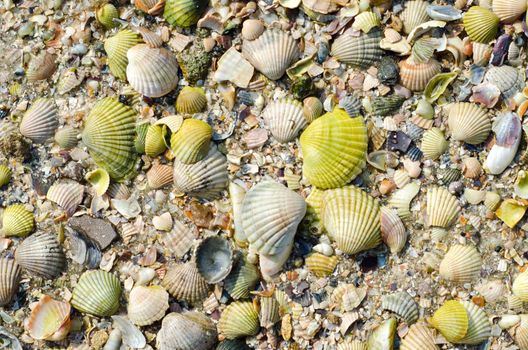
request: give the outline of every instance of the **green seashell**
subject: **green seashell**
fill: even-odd
[[[134,145],[136,118],[136,114],[133,109],[119,102],[115,98],[107,97],[95,104],[85,122],[84,129],[82,133],[82,140],[87,147],[91,156],[98,165],[108,171],[111,178],[117,181],[130,178],[135,174],[135,168],[137,160]]]
[[[207,7],[209,2],[208,0],[167,0],[165,6],[163,16],[167,22],[175,26],[186,28],[196,24]]]
[[[256,335],[260,327],[259,322],[259,314],[257,309],[253,303],[248,301],[247,302],[235,301],[226,307],[226,308],[221,315],[218,324],[218,332],[226,338],[229,339],[233,339],[241,337]]]
[[[114,22],[114,18],[119,18],[119,14],[117,9],[112,3],[107,3],[99,8],[96,12],[96,17],[99,23],[106,29],[111,29],[117,26],[117,22]]]
[[[128,62],[127,53],[129,49],[141,42],[140,36],[133,32],[127,29],[120,31],[113,36],[105,40],[104,44],[104,48],[108,56],[108,65],[113,75],[122,80],[126,80],[126,69]]]
[[[247,345],[245,341],[236,339],[231,340],[227,339],[229,340],[225,340],[218,344],[218,345],[215,350],[251,350],[251,348]]]
[[[362,170],[366,163],[366,154],[368,142],[367,129],[361,116],[351,119],[344,110],[337,108],[333,112],[327,113],[311,123],[300,136],[300,142],[304,160],[303,173],[311,184],[322,189],[341,187],[355,178]]]
[[[110,184],[110,177],[108,173],[105,169],[99,168],[89,172],[85,175],[85,179],[93,186],[98,196],[105,194]]]
[[[397,323],[394,318],[390,318],[390,319],[383,321],[370,335],[367,342],[367,348],[370,350],[393,350]]]
[[[67,126],[60,129],[56,132],[54,137],[55,141],[61,148],[66,149],[72,149],[77,145],[78,141],[77,137],[78,133],[78,130],[68,126]]]
[[[444,134],[439,128],[435,127],[431,129],[424,132],[422,140],[421,149],[425,157],[434,160],[438,158],[445,153],[449,146],[449,142],[445,139]]]
[[[448,73],[441,73],[434,76],[428,83],[424,91],[424,95],[426,100],[431,103],[437,100],[441,96],[442,96],[449,84],[457,78],[458,72],[452,72]]]
[[[234,266],[231,272],[224,281],[224,288],[234,300],[249,298],[250,296],[250,292],[253,291],[260,278],[258,268],[246,260],[245,257],[240,257],[236,264]]]
[[[193,114],[201,112],[207,105],[207,100],[203,88],[186,86],[180,92],[177,98],[176,103],[176,109],[178,113],[187,114]]]
[[[146,137],[150,124],[149,122],[141,122],[143,123],[138,123],[136,126],[136,138],[134,143],[136,152],[139,154],[141,154],[145,153],[145,149]]]
[[[461,302],[467,313],[468,317],[468,329],[465,337],[457,342],[463,344],[479,344],[488,339],[491,335],[491,325],[488,319],[488,317],[484,310],[479,307],[475,304],[469,301]]]
[[[33,213],[28,210],[21,204],[16,204],[8,206],[4,211],[3,214],[3,224],[2,231],[5,236],[15,236],[24,237],[33,231],[34,225],[34,220]]]
[[[414,323],[418,320],[419,314],[419,310],[418,305],[410,295],[406,292],[398,292],[390,295],[383,296],[382,301],[382,308],[386,310],[392,311],[402,318],[409,326]]]
[[[430,321],[431,325],[439,331],[449,342],[457,342],[464,338],[468,330],[469,320],[466,310],[462,304],[455,300],[448,301],[436,311]]]
[[[357,15],[354,19],[354,23],[352,24],[352,28],[356,30],[360,30],[365,33],[369,33],[372,29],[380,26],[380,20],[379,15],[371,11],[366,11]]]
[[[382,96],[374,97],[371,103],[372,109],[372,114],[376,116],[385,116],[389,115],[399,109],[402,105],[405,100],[405,98],[401,96],[395,94],[388,96]]]
[[[479,6],[473,6],[463,15],[463,23],[466,31],[471,40],[481,43],[487,44],[496,38],[499,22],[500,20],[498,16],[486,8]]]
[[[213,131],[210,125],[203,121],[195,119],[185,119],[179,131],[171,135],[171,148],[176,158],[185,164],[193,164],[203,159],[207,155]]]
[[[373,64],[381,60],[383,56],[383,51],[380,47],[381,36],[380,31],[376,30],[356,37],[348,34],[344,34],[338,37],[334,42],[332,46],[330,55],[334,57],[339,61],[358,68],[368,68]]]
[[[165,140],[166,132],[166,127],[162,125],[152,125],[148,127],[145,139],[145,144],[144,146],[145,154],[151,157],[155,157],[163,153],[167,148]]]
[[[76,309],[85,313],[97,316],[110,316],[116,313],[120,305],[119,300],[121,293],[121,285],[119,280],[114,274],[101,270],[91,270],[83,273],[73,290],[71,305]]]
[[[0,187],[1,187],[9,183],[11,179],[12,173],[10,169],[7,165],[3,164],[0,164]]]

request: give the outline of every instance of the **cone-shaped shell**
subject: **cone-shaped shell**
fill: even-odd
[[[488,44],[488,43],[496,38],[499,22],[499,17],[494,13],[486,8],[479,6],[473,6],[463,15],[463,23],[466,32],[472,41]]]
[[[361,117],[350,118],[344,110],[336,108],[333,112],[325,114],[311,123],[301,135],[300,142],[304,160],[303,167],[303,173],[312,185],[322,189],[341,187],[355,178],[362,170],[366,163],[366,154],[368,142],[367,129]]]
[[[126,69],[126,76],[128,81],[133,88],[140,93],[148,97],[158,97],[166,95],[174,89],[178,82],[178,64],[175,55],[165,48],[152,48],[145,44],[138,44],[128,50],[127,54],[128,62]]]
[[[448,123],[453,139],[471,144],[479,144],[486,140],[491,130],[491,121],[486,110],[476,104],[464,102],[459,102],[450,106],[448,114]]]
[[[468,317],[468,329],[466,334],[463,339],[459,340],[458,343],[467,344],[480,344],[491,336],[491,325],[486,314],[483,309],[478,306],[470,301],[462,301],[461,303],[465,309],[467,313]]]
[[[475,247],[468,245],[454,245],[449,250],[444,257],[440,264],[439,270],[440,272],[440,276],[449,281],[460,283],[464,283],[472,281],[479,277],[481,266],[481,257]]]
[[[367,350],[367,344],[364,343],[358,340],[354,340],[352,341],[344,342],[340,344],[337,346],[337,350]]]
[[[201,112],[207,105],[207,100],[203,88],[199,87],[193,87],[187,86],[182,89],[178,95],[176,102],[176,109],[178,113],[189,114],[193,114]]]
[[[521,16],[526,12],[527,8],[527,2],[520,0],[493,0],[492,4],[492,8],[493,12],[498,16],[501,22],[508,23],[513,23],[517,18]]]
[[[146,155],[151,157],[155,157],[163,153],[167,148],[165,140],[166,130],[166,126],[157,124],[159,125],[150,125],[147,130],[145,137],[144,151]]]
[[[57,56],[44,51],[37,56],[33,56],[26,71],[26,76],[29,82],[33,82],[46,79],[52,76],[55,71],[58,65],[55,63]]]
[[[466,311],[463,305],[460,302],[453,300],[448,301],[436,311],[430,321],[430,322],[449,342],[457,342],[464,338],[468,330],[469,324],[469,319]]]
[[[400,67],[400,79],[403,86],[413,91],[423,91],[431,79],[441,71],[440,64],[433,57],[424,63],[418,64],[413,61],[412,56],[411,56],[405,60],[400,61],[399,65]]]
[[[78,206],[82,202],[84,191],[84,186],[74,182],[69,183],[56,183],[51,186],[48,190],[46,195],[47,199],[57,204],[65,211],[67,215],[71,217],[75,212]],[[104,193],[108,187],[109,181],[106,186]]]
[[[448,148],[449,144],[447,140],[445,139],[444,134],[439,128],[435,127],[431,129],[424,132],[422,141],[421,150],[426,157],[434,160],[439,158]]]
[[[209,1],[205,0],[167,0],[164,9],[163,16],[167,22],[175,26],[186,28],[196,24],[207,7]]]
[[[313,253],[305,258],[305,263],[308,270],[312,272],[315,276],[320,277],[325,277],[331,275],[336,267],[339,260],[337,256],[328,256],[318,253]]]
[[[439,350],[439,348],[435,342],[435,336],[434,331],[425,324],[421,322],[414,324],[409,328],[409,331],[405,337],[401,341],[400,350]]]
[[[406,220],[411,218],[410,205],[412,201],[420,191],[420,184],[413,182],[407,184],[393,194],[388,203],[389,205],[397,210],[398,214],[402,220]]]
[[[54,140],[61,148],[66,149],[72,149],[77,145],[78,141],[77,136],[80,132],[78,130],[68,126],[60,129],[55,133]]]
[[[330,54],[339,61],[358,68],[367,68],[380,60],[383,55],[383,51],[380,47],[381,36],[379,31],[375,30],[365,34],[363,33],[358,36],[353,36],[345,33],[337,38],[332,45]]]
[[[130,291],[129,301],[127,309],[129,319],[135,324],[139,326],[149,325],[163,318],[169,306],[168,301],[169,295],[163,287],[157,286],[136,286]]]
[[[18,289],[19,284],[21,275],[21,270],[20,266],[16,263],[14,259],[4,258],[0,258],[0,306],[4,306],[8,304],[11,300]]]
[[[210,318],[196,311],[191,312],[177,313],[170,313],[163,319],[161,328],[156,338],[157,349],[162,350],[211,350],[217,341],[217,334],[215,325]]]
[[[378,201],[363,191],[353,186],[346,187],[325,191],[323,199],[322,216],[324,225],[326,230],[332,239],[336,242],[339,249],[348,254],[355,254],[362,251],[373,248],[381,243],[380,218],[379,220],[380,210]]]
[[[434,226],[447,228],[456,218],[460,210],[460,207],[457,198],[453,195],[444,187],[430,187],[427,192],[427,209],[426,213],[427,217],[427,224],[430,226]]]
[[[419,314],[418,305],[410,295],[406,292],[400,292],[389,295],[382,297],[382,305],[383,309],[392,311],[402,318],[409,326],[414,323],[418,320]]]
[[[290,65],[299,55],[299,50],[298,45],[291,35],[280,30],[272,29],[268,29],[255,40],[244,40],[242,47],[242,55],[259,71],[272,80],[276,80],[283,76],[286,70]]]
[[[7,165],[1,164],[0,165],[0,187],[2,187],[10,182],[12,174],[11,170],[10,169]]]
[[[516,296],[524,302],[528,302],[528,271],[525,271],[517,276],[513,282],[512,289],[513,294]]]
[[[209,124],[203,121],[195,119],[185,119],[178,132],[172,134],[171,139],[171,148],[176,158],[181,162],[185,164],[193,164],[203,159],[208,153],[213,130]]]
[[[91,184],[95,190],[97,195],[101,196],[106,193],[110,184],[110,177],[107,171],[101,168],[99,168],[89,172],[85,175],[85,179]]]
[[[70,319],[70,313],[71,307],[69,303],[60,301],[54,300],[48,295],[44,295],[33,309],[30,316],[27,324],[27,328],[30,336],[34,339],[39,340],[43,340],[58,341],[63,339],[67,336],[71,326]]]
[[[112,179],[116,180],[129,179],[135,172],[136,160],[136,156],[134,144],[136,119],[136,115],[133,109],[119,102],[113,98],[107,97],[97,103],[92,109],[85,122],[82,138],[83,142],[88,148],[90,154],[96,163],[107,171]]]
[[[263,117],[273,136],[281,143],[285,143],[294,140],[302,129],[307,125],[307,121],[304,115],[302,104],[296,100],[286,99],[282,99],[271,102],[267,105],[263,112]]]
[[[114,274],[101,270],[86,271],[82,274],[73,290],[71,303],[74,308],[85,313],[97,316],[110,316],[116,313],[120,305],[119,300],[121,293],[121,285],[119,280]]]
[[[113,75],[120,79],[126,79],[126,70],[128,62],[127,53],[129,49],[141,42],[140,36],[130,30],[126,29],[120,31],[113,36],[105,40],[104,44],[104,48],[108,56],[108,65]]]
[[[385,244],[390,248],[391,253],[396,254],[401,251],[404,247],[406,243],[407,239],[407,232],[401,220],[396,211],[387,207],[381,207],[380,223],[380,227],[382,235],[382,239]]]
[[[217,236],[210,236],[203,240],[198,246],[195,253],[196,263],[199,272],[206,281],[212,284],[220,283],[231,271],[233,254],[231,247],[228,241],[221,237]]]
[[[43,143],[54,135],[56,127],[58,127],[57,108],[53,99],[47,98],[38,98],[26,112],[24,115],[20,124],[20,130],[21,134],[30,139],[36,143]]]
[[[174,172],[173,177],[176,190],[190,195],[208,199],[215,198],[226,188],[228,183],[227,162],[226,157],[222,154],[213,145],[205,158],[193,164],[185,164],[176,159],[174,162]]]
[[[525,74],[518,69],[507,65],[497,66],[492,66],[488,69],[484,78],[484,81],[494,85],[499,89],[504,99],[509,99],[522,90],[525,85],[524,83],[525,79]]]
[[[248,298],[250,296],[250,292],[254,289],[259,280],[259,272],[257,267],[249,262],[244,257],[240,257],[229,274],[224,281],[224,288],[230,295],[235,300]]]
[[[173,170],[170,165],[156,164],[146,173],[147,178],[147,182],[150,189],[155,189],[161,188],[170,184],[173,182]]]
[[[429,17],[427,11],[428,2],[421,0],[415,0],[413,1],[409,1],[405,3],[405,9],[401,12],[400,17],[403,23],[403,29],[406,34],[412,33],[410,32],[419,25],[428,21]]]
[[[235,301],[226,307],[226,308],[221,315],[218,324],[218,332],[226,338],[231,339],[242,337],[255,335],[258,331],[260,327],[259,324],[259,314],[255,305],[251,302]]]
[[[173,297],[178,300],[182,300],[193,304],[202,300],[207,296],[209,288],[207,283],[198,270],[194,261],[190,261],[184,264],[176,265],[168,269],[167,273],[163,279],[162,284]]]
[[[6,208],[3,213],[3,219],[2,231],[5,236],[15,236],[24,237],[33,231],[34,225],[34,220],[33,213],[26,209],[24,205],[18,204],[14,204]]]
[[[66,264],[66,258],[62,249],[55,235],[51,234],[35,234],[23,240],[21,244],[17,248],[15,252],[15,258],[17,262],[22,268],[35,275],[50,279],[58,277],[64,269]]]

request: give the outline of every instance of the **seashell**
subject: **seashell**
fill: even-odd
[[[400,61],[399,65],[400,69],[400,80],[402,85],[408,89],[414,91],[421,91],[425,89],[428,83],[434,76],[440,72],[440,64],[433,57],[423,64],[418,64],[413,61],[412,56],[404,60]]]
[[[464,283],[471,281],[478,277],[481,267],[481,258],[475,247],[471,246],[458,245],[454,245],[448,251],[440,264],[440,276],[449,281]]]
[[[488,210],[493,211],[495,211],[499,205],[501,201],[501,198],[499,194],[495,192],[487,191],[485,197],[484,204]]]
[[[430,187],[427,192],[427,208],[426,212],[427,224],[430,226],[434,226],[446,228],[452,224],[460,210],[460,206],[456,197],[449,193],[447,189],[443,187]]]
[[[523,201],[518,201],[514,199],[507,199],[501,203],[500,207],[497,209],[495,213],[498,218],[502,220],[505,224],[511,228],[515,227],[518,222],[522,219],[527,209],[527,204]]]
[[[110,177],[107,171],[101,168],[99,168],[89,172],[85,175],[85,179],[90,183],[91,183],[94,188],[97,195],[101,196],[106,193],[110,184]],[[81,199],[82,202],[82,196]]]
[[[411,218],[410,205],[412,201],[420,191],[420,186],[417,182],[412,182],[407,184],[400,189],[394,192],[388,203],[390,207],[395,208],[398,214],[403,221],[407,220]]]
[[[447,41],[445,36],[441,38],[422,37],[416,40],[414,44],[413,44],[411,56],[414,63],[418,64],[422,64],[426,62],[434,56],[435,50],[442,51],[443,48],[445,48]]]
[[[136,138],[134,144],[136,152],[139,154],[145,153],[146,136],[149,128],[151,124],[147,121],[148,122],[141,122],[136,125]]]
[[[233,182],[229,182],[229,195],[231,202],[233,214],[234,228],[234,238],[236,243],[240,246],[245,246],[247,242],[243,229],[241,221],[242,211],[242,204],[245,197],[246,191],[245,187],[243,185]]]
[[[0,306],[4,306],[10,303],[13,297],[18,289],[19,283],[21,276],[21,269],[14,259],[10,259],[6,257],[2,257],[0,260]]]
[[[306,213],[306,203],[301,196],[284,186],[273,181],[265,181],[258,184],[246,193],[242,206],[242,226],[251,249],[257,252],[260,256],[261,273],[266,277],[274,275],[281,270],[282,266],[288,258],[292,249],[293,241],[297,228]]]
[[[449,142],[445,139],[444,134],[439,128],[434,127],[424,132],[422,141],[421,150],[425,156],[430,159],[435,160],[445,153],[449,146]]]
[[[166,186],[173,183],[173,171],[172,167],[168,165],[158,164],[154,164],[149,170],[146,175],[147,177],[147,183],[150,189],[158,189]]]
[[[436,75],[428,82],[426,87],[424,91],[424,97],[428,102],[432,102],[436,101],[439,97],[443,95],[449,84],[455,80],[459,72],[450,72],[448,73],[441,73]]]
[[[473,6],[464,14],[463,19],[464,29],[472,41],[488,44],[489,43],[496,38],[499,22],[499,18],[495,13],[481,6]]]
[[[200,18],[207,7],[209,3],[207,0],[166,0],[163,16],[167,22],[174,26],[185,28],[187,28],[197,23]]]
[[[524,271],[518,275],[517,276],[514,280],[512,286],[512,291],[514,295],[518,297],[521,301],[526,302],[528,301],[528,272]]]
[[[472,45],[472,55],[474,63],[478,65],[483,66],[487,65],[491,57],[492,51],[492,47],[488,44],[473,42]]]
[[[135,0],[134,3],[137,8],[151,15],[158,15],[162,13],[164,9],[166,0]]]
[[[307,122],[310,123],[322,115],[323,111],[323,106],[321,102],[318,98],[314,97],[308,97],[303,100],[303,110],[304,116]]]
[[[131,48],[127,52],[128,64],[126,68],[126,77],[131,86],[138,92],[148,97],[158,97],[163,96],[174,90],[178,82],[178,64],[175,56],[169,50],[162,48],[152,48],[145,44],[138,44]]]
[[[312,272],[315,276],[320,277],[326,277],[332,274],[336,267],[339,260],[337,256],[327,256],[323,254],[317,253],[313,253],[305,258],[305,263],[308,270]]]
[[[362,12],[355,17],[352,26],[352,28],[359,31],[360,30],[365,33],[369,33],[372,29],[380,26],[381,24],[380,19],[376,13],[370,11]]]
[[[269,329],[273,327],[275,323],[277,323],[281,318],[279,314],[279,304],[277,300],[276,300],[274,296],[261,296],[260,299],[259,317],[260,321],[260,326]]]
[[[502,280],[493,280],[480,285],[475,288],[484,298],[487,303],[493,303],[497,302],[503,298],[506,292],[506,288]]]
[[[432,120],[434,117],[435,112],[434,109],[429,101],[425,99],[420,99],[417,104],[417,106],[415,110],[416,115],[427,120]]]
[[[286,70],[290,65],[299,55],[299,50],[298,45],[291,35],[280,30],[271,29],[267,29],[257,39],[249,41],[244,39],[242,46],[242,55],[259,71],[271,80],[276,80],[283,76]]]
[[[428,21],[429,17],[427,11],[428,2],[421,0],[413,0],[405,3],[405,8],[399,16],[403,23],[403,29],[406,35],[408,34],[419,25]]]
[[[368,349],[377,350],[389,349],[393,346],[395,337],[396,329],[396,321],[393,317],[389,319],[384,321],[376,328],[372,332],[368,337],[367,346]]]
[[[127,179],[131,177],[135,174],[135,168],[137,160],[134,147],[136,115],[133,109],[119,102],[113,98],[107,97],[96,103],[90,112],[85,122],[82,138],[83,142],[88,148],[90,155],[99,167],[106,169],[112,179],[117,180]]]
[[[25,237],[33,231],[34,225],[34,220],[33,213],[25,208],[23,204],[16,204],[8,206],[3,212],[2,225],[2,232],[4,236],[12,236]]]
[[[222,313],[217,326],[219,334],[228,339],[233,339],[241,337],[256,335],[259,330],[259,314],[257,309],[252,302],[244,301],[235,301],[228,305]]]
[[[71,305],[76,309],[81,312],[97,316],[110,316],[116,313],[119,308],[119,300],[121,292],[121,285],[119,280],[114,274],[101,270],[86,271],[82,274],[73,290]]]
[[[122,340],[125,345],[130,347],[137,348],[144,348],[146,344],[146,339],[142,333],[130,320],[125,317],[121,316],[112,316],[114,330],[118,330],[121,334],[120,341]]]
[[[201,301],[207,297],[209,289],[208,284],[199,272],[194,261],[192,260],[184,264],[175,265],[168,269],[166,274],[162,282],[163,287],[167,289],[167,290],[175,299],[185,301],[189,303],[194,304]]]
[[[38,98],[26,112],[24,115],[20,124],[20,133],[31,140],[36,143],[43,143],[54,135],[55,130],[58,126],[58,120],[57,116],[58,110],[53,100],[48,98]]]
[[[361,102],[357,96],[353,95],[348,95],[344,97],[339,101],[339,107],[345,110],[350,117],[355,117],[360,115],[361,108],[362,106]]]
[[[320,213],[324,191],[313,187],[310,193],[306,199],[307,207],[307,211],[302,224],[309,232],[315,235],[320,235],[324,230],[321,220]]]
[[[485,191],[481,191],[468,188],[467,187],[464,191],[464,197],[467,201],[470,204],[475,205],[479,204],[484,201],[486,192]]]
[[[199,87],[195,87],[185,86],[178,95],[176,102],[176,109],[178,113],[189,114],[193,114],[201,112],[207,105],[207,100],[203,88]]]
[[[431,325],[437,329],[449,342],[457,342],[464,338],[468,330],[469,324],[469,318],[463,305],[459,301],[451,300],[444,303],[434,314],[430,321]]]
[[[301,148],[304,160],[303,167],[303,174],[311,184],[321,189],[333,188],[343,186],[355,178],[362,170],[366,162],[365,158],[368,143],[367,132],[363,119],[359,117],[351,119],[344,110],[335,108],[333,112],[327,113],[310,124],[301,135],[300,140]]]
[[[307,126],[307,121],[304,115],[302,104],[298,101],[290,99],[281,99],[269,103],[264,110],[262,115],[272,135],[281,143],[286,143],[294,140],[302,129]]]
[[[389,96],[382,96],[374,97],[371,103],[372,109],[372,114],[378,116],[385,116],[389,115],[393,112],[397,111],[401,106],[406,99],[398,95],[394,94]]]
[[[491,335],[491,325],[485,312],[479,307],[475,304],[469,301],[462,301],[461,303],[464,307],[467,313],[468,317],[468,329],[466,334],[463,339],[459,340],[458,343],[467,344],[479,344],[488,339]]]
[[[514,193],[518,196],[522,198],[527,199],[528,197],[528,175],[525,171],[521,170],[519,170],[514,186]]]
[[[521,319],[520,322],[519,326],[516,328],[515,333],[515,342],[517,346],[518,346],[520,350],[524,350],[528,348],[528,320],[527,316],[523,314],[524,315],[519,315]]]
[[[129,319],[136,325],[141,326],[150,325],[164,317],[166,312],[169,307],[168,301],[169,295],[165,289],[159,286],[135,286],[131,291],[129,297],[129,301],[127,309]]]
[[[46,197],[49,200],[59,205],[66,213],[70,218],[75,213],[77,208],[81,203],[83,198],[84,192],[84,186],[81,185],[75,182],[54,183],[48,190]]]
[[[492,3],[492,9],[493,13],[497,15],[501,22],[506,23],[512,23],[526,12],[527,8],[527,3],[524,1],[514,0],[516,1],[498,0],[494,0]]]
[[[521,71],[516,68],[507,65],[503,65],[498,67],[494,66],[487,70],[484,77],[484,81],[496,86],[500,91],[504,99],[508,99],[512,97],[517,93],[522,90],[524,86],[525,75]]]
[[[407,172],[403,170],[399,169],[394,172],[393,180],[396,185],[398,188],[402,188],[409,183],[411,179]]]
[[[203,121],[195,119],[185,119],[179,131],[171,135],[171,147],[175,157],[182,163],[187,164],[193,164],[203,159],[208,153],[211,139],[213,131],[210,125]]]
[[[367,68],[379,61],[383,55],[383,52],[380,47],[381,36],[379,31],[373,31],[367,34],[362,33],[358,36],[353,36],[349,34],[344,34],[335,39],[332,45],[330,55],[332,56],[340,62],[359,68]]]
[[[107,193],[111,198],[116,199],[126,200],[131,196],[131,192],[129,188],[125,184],[119,183],[111,183],[107,191]]]
[[[393,312],[399,316],[409,325],[413,324],[418,320],[419,314],[418,305],[410,295],[406,292],[398,292],[393,294],[384,296],[382,298],[382,308]]]
[[[364,343],[358,340],[354,340],[352,341],[340,343],[337,347],[337,350],[367,350],[367,345]]]
[[[54,137],[55,142],[62,148],[67,150],[73,148],[77,145],[78,141],[77,136],[79,132],[75,129],[67,126],[57,130]]]
[[[124,243],[127,244],[132,241],[135,237],[139,235],[139,231],[135,225],[130,223],[126,223],[122,225],[121,235],[121,239],[122,237]]]
[[[249,61],[244,58],[241,53],[238,52],[234,46],[233,46],[223,54],[217,63],[217,69],[214,74],[213,79],[218,82],[230,81],[239,87],[244,88],[248,87],[254,72],[254,68]]]
[[[128,62],[127,53],[129,49],[141,42],[140,36],[128,29],[123,29],[113,36],[105,40],[104,45],[105,52],[107,53],[108,59],[108,65],[113,75],[120,79],[124,80],[127,78],[126,71]]]
[[[372,144],[375,150],[379,150],[385,143],[387,137],[386,134],[386,130],[385,130],[374,125],[373,121],[368,121],[367,124],[367,129],[368,137]]]
[[[108,334],[108,339],[107,339],[104,347],[103,350],[109,350],[116,349],[120,348],[122,340],[122,333],[119,329],[115,328]]]
[[[383,242],[388,246],[392,254],[396,254],[400,252],[404,247],[406,243],[408,234],[400,218],[397,213],[393,210],[386,207],[381,208],[380,222],[380,226],[382,238]]]
[[[256,266],[248,262],[246,258],[240,257],[233,267],[229,275],[224,279],[224,288],[234,300],[249,298],[251,292],[255,287],[259,280],[259,272]]]
[[[111,29],[117,26],[118,23],[114,21],[114,18],[117,19],[119,18],[119,14],[117,9],[114,5],[110,3],[106,3],[97,9],[96,14],[97,21],[107,30]]]
[[[154,216],[152,219],[152,223],[156,230],[165,231],[169,231],[172,229],[173,223],[172,217],[170,213],[166,212],[158,216]]]
[[[523,307],[523,302],[520,298],[515,295],[508,295],[507,298],[508,309],[511,310],[521,310]]]
[[[20,266],[32,274],[49,279],[53,279],[60,276],[66,265],[66,258],[61,246],[54,234],[43,234],[37,235],[35,234],[23,240],[21,244],[17,248],[15,252],[15,259]]]
[[[161,328],[156,337],[156,343],[157,349],[164,350],[170,350],[174,349],[183,350],[210,350],[217,343],[217,334],[215,325],[207,316],[195,311],[179,313],[170,313],[163,319]]]
[[[210,236],[203,240],[198,246],[195,253],[196,259],[196,264],[199,272],[208,283],[215,284],[223,280],[231,272],[233,253],[228,241],[218,236]]]
[[[475,104],[464,102],[460,102],[454,104],[449,107],[448,116],[448,124],[454,139],[458,141],[463,141],[470,144],[478,144],[483,142],[489,135],[491,128],[491,122],[486,110]]]
[[[140,34],[144,42],[150,47],[155,48],[160,47],[163,45],[163,41],[161,37],[157,34],[143,27],[137,27],[136,31]],[[163,1],[164,3],[164,0],[160,0]]]
[[[0,187],[2,187],[6,185],[10,182],[12,175],[12,173],[10,169],[7,165],[1,164],[0,165]]]
[[[477,157],[469,157],[463,159],[462,173],[466,178],[475,179],[479,177],[481,175],[482,171],[482,167]]]
[[[303,9],[322,14],[327,14],[338,11],[338,4],[333,1],[326,0],[320,1],[322,0],[302,0]],[[294,8],[298,6],[286,6],[282,0],[280,5],[290,8]]]
[[[434,20],[444,21],[448,22],[449,21],[455,21],[462,18],[462,11],[452,6],[428,5],[426,11],[430,18]]]
[[[38,340],[59,341],[65,339],[71,329],[70,312],[71,307],[69,303],[55,300],[47,295],[43,295],[35,307],[34,307],[28,320],[27,327],[29,334],[32,338]]]
[[[381,243],[381,236],[379,214],[380,216],[380,209],[378,201],[363,191],[353,186],[348,186],[343,188],[328,190],[324,192],[323,203],[321,214],[325,228],[331,238],[336,241],[338,248],[347,254],[355,254],[362,251],[373,248]]]
[[[47,79],[52,76],[55,71],[57,67],[56,60],[57,56],[44,51],[37,56],[33,56],[26,71],[26,76],[29,82],[33,82]]]
[[[165,137],[167,133],[167,128],[163,125],[157,124],[159,125],[150,125],[147,130],[145,137],[144,146],[144,153],[151,157],[155,157],[163,153],[167,148]]]
[[[515,113],[511,112],[507,112],[499,115],[495,121],[492,128],[495,133],[496,141],[489,153],[483,165],[483,167],[488,173],[496,175],[500,174],[507,168],[514,158],[520,143],[521,137],[521,124],[519,116]]]
[[[241,32],[243,39],[248,40],[254,40],[258,38],[264,31],[265,29],[264,25],[262,21],[258,19],[248,19],[243,22]]]
[[[225,340],[219,343],[215,350],[251,350],[251,348],[246,344],[245,340],[234,339],[232,340]]]
[[[406,336],[401,339],[400,350],[439,350],[439,348],[435,342],[435,336],[434,331],[430,328],[423,322],[419,322],[410,326],[409,330]]]

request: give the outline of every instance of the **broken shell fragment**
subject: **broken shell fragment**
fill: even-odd
[[[71,307],[69,303],[55,300],[48,295],[44,295],[33,309],[27,323],[28,332],[32,338],[38,340],[59,341],[64,339],[68,334],[71,328],[70,313]]]
[[[224,53],[217,63],[217,69],[214,74],[213,79],[218,82],[230,81],[239,87],[244,88],[248,87],[249,82],[250,82],[254,72],[254,67],[237,51],[235,47],[232,47]]]
[[[384,321],[376,328],[372,332],[368,337],[367,346],[368,349],[374,349],[378,350],[385,349],[392,349],[394,341],[396,332],[396,328],[397,322],[393,317]]]
[[[483,165],[484,169],[491,174],[497,175],[502,173],[510,164],[515,156],[521,140],[521,124],[519,116],[513,112],[508,112],[498,116],[493,125],[493,130],[495,134],[496,140]]]
[[[85,175],[85,179],[92,184],[93,188],[94,188],[97,195],[101,196],[105,194],[110,184],[110,177],[107,171],[101,168],[99,168],[89,172]]]
[[[497,209],[495,213],[499,219],[501,219],[508,227],[512,228],[516,226],[519,221],[523,218],[528,206],[525,201],[520,201],[513,199],[507,199],[501,202],[499,209]]]
[[[217,341],[217,334],[215,326],[211,319],[201,313],[194,311],[189,312],[177,313],[174,312],[169,314],[163,319],[160,331],[157,333],[156,342],[157,348],[161,350],[196,350],[200,349],[207,350],[211,350]]]
[[[18,289],[21,276],[21,269],[14,259],[10,259],[6,257],[2,257],[0,260],[0,306],[4,306],[10,303],[13,297]]]
[[[48,190],[46,197],[49,200],[59,205],[66,213],[70,218],[75,213],[77,208],[82,201],[84,193],[84,186],[81,185],[75,182],[65,182],[61,183],[56,183],[51,186]]]

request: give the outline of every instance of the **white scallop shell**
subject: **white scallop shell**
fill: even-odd
[[[283,99],[270,102],[263,111],[263,117],[265,122],[268,126],[273,136],[281,143],[286,143],[292,141],[307,124],[306,118],[304,116],[302,104],[298,101],[289,99]]]
[[[38,98],[26,112],[24,115],[20,124],[20,130],[21,134],[30,139],[36,143],[43,143],[54,135],[55,131],[58,127],[57,108],[53,100],[49,98]]]

